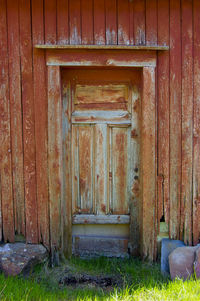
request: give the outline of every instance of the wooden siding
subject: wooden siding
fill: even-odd
[[[58,68],[51,67],[48,74],[45,64],[45,50],[33,49],[35,44],[132,45],[170,45],[170,51],[157,52],[157,77],[156,81],[157,117],[154,121],[153,116],[145,117],[150,125],[152,121],[157,123],[157,177],[157,198],[152,194],[152,202],[157,200],[155,213],[149,212],[154,219],[148,218],[148,210],[152,210],[151,206],[145,206],[144,220],[147,238],[145,247],[151,255],[155,252],[156,228],[161,218],[169,224],[169,238],[182,239],[189,244],[196,244],[200,237],[200,91],[200,7],[199,0],[95,0],[86,1],[80,0],[15,0],[0,0],[0,168],[0,237],[7,241],[14,241],[15,233],[25,235],[27,242],[43,242],[47,247],[59,245],[60,226],[66,221],[58,221],[57,212],[62,209],[61,195],[52,200],[50,187],[57,180],[56,175],[54,179],[48,177],[48,148],[51,152],[51,139],[48,143],[47,75],[49,81],[55,80],[55,91],[49,91],[51,98],[55,93],[60,95],[60,91],[56,90],[56,78],[59,74]],[[61,108],[55,103],[55,118],[59,118]],[[61,149],[57,149],[52,156],[57,156]],[[146,153],[144,157],[151,161],[150,154]],[[146,186],[156,185],[153,180]],[[145,169],[148,175],[155,172]],[[155,93],[150,91],[145,89],[145,93]],[[61,185],[57,181],[54,185]],[[147,247],[148,242],[152,248]],[[56,198],[60,199],[55,203]],[[54,168],[53,161],[51,167]]]

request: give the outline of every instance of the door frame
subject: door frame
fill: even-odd
[[[80,47],[79,49],[75,48],[63,49],[46,49],[46,61],[48,77],[48,148],[49,192],[50,227],[51,247],[51,251],[59,250],[68,256],[71,254],[71,202],[67,202],[65,195],[67,188],[65,184],[66,172],[64,155],[65,151],[65,134],[63,128],[65,116],[63,109],[61,86],[61,68],[64,67],[115,67],[141,68],[142,78],[141,113],[140,127],[141,131],[140,146],[140,188],[139,215],[138,219],[139,223],[140,251],[140,255],[151,260],[155,259],[156,251],[156,231],[157,227],[156,208],[156,185],[157,181],[156,164],[156,138],[157,134],[156,125],[156,51],[124,49],[85,49]]]

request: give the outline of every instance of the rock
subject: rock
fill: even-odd
[[[32,270],[34,265],[44,262],[48,257],[48,253],[45,247],[41,245],[34,244],[16,243],[8,243],[3,246],[0,246],[0,270],[6,275],[10,275],[14,276],[19,274],[22,273],[23,275],[27,275]]]
[[[196,251],[195,252],[194,268],[195,274],[196,274],[196,278],[200,278],[200,247],[198,247]],[[197,246],[200,246],[199,243]]]
[[[179,240],[173,240],[165,238],[163,240],[162,238],[161,255],[161,270],[162,274],[167,275],[170,273],[169,266],[169,262],[168,258],[170,253],[174,250],[179,247],[185,246],[184,242],[183,242]]]
[[[194,263],[196,250],[200,248],[197,246],[195,247],[180,247],[174,250],[169,256],[169,263],[171,279],[173,280],[177,277],[185,280],[189,278],[190,278],[194,271]]]

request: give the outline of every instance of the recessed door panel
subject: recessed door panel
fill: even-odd
[[[139,94],[140,74],[138,69],[135,73],[128,70],[97,70],[89,69],[82,69],[67,70],[63,72],[63,80],[70,91],[68,93],[71,104],[71,165],[71,173],[72,207],[72,218],[73,222],[72,233],[73,252],[78,255],[88,255],[127,256],[129,241],[129,229],[131,206],[135,197],[135,184],[139,190],[138,181],[139,172],[138,123],[139,105],[140,99]],[[139,194],[137,190],[137,199]]]

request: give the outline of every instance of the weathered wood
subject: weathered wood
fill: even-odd
[[[61,226],[62,240],[61,242],[63,251],[66,256],[70,256],[72,251],[72,224],[71,220],[72,216],[72,160],[71,154],[72,148],[72,141],[71,137],[72,133],[71,124],[71,115],[72,109],[70,84],[68,80],[66,83],[62,76],[62,149],[63,153],[62,164],[62,182],[63,180],[62,186],[61,213]]]
[[[193,0],[193,15],[194,43],[193,49],[194,53],[194,79],[193,77],[194,83],[194,114],[193,137],[193,226],[192,230],[193,236],[193,242],[195,246],[199,242],[200,232],[200,217],[199,219],[200,213],[200,155],[199,157],[200,151],[200,88],[199,90],[200,84],[200,30],[199,32],[200,24],[200,2],[197,0]]]
[[[44,11],[45,29],[45,43],[50,44],[56,44],[57,37],[56,30],[56,1],[54,0],[43,0],[44,2],[44,6],[45,10]]]
[[[11,149],[10,114],[9,91],[8,55],[7,40],[7,22],[6,5],[6,1],[0,0],[0,58],[1,56],[0,65],[0,127],[0,164],[1,204],[1,216],[3,216],[3,222],[0,229],[1,237],[2,239],[2,225],[3,223],[3,237],[5,242],[14,242],[14,213],[13,202],[12,179]]]
[[[94,12],[94,44],[99,45],[104,45],[106,40],[106,32],[105,25],[106,27],[105,20],[105,1],[93,0]]]
[[[46,81],[46,77],[45,54],[41,52],[34,48],[33,55],[33,61],[34,69],[33,67],[34,93],[35,126],[36,159],[36,168],[37,190],[38,223],[38,233],[39,241],[49,248],[49,211],[48,188],[48,174],[47,141],[47,104]],[[33,44],[40,43],[44,43],[44,23],[43,14],[44,14],[42,1],[37,0],[32,2],[32,34]]]
[[[121,110],[114,111],[116,110],[110,111],[92,111],[92,110],[88,112],[86,111],[76,111],[72,113],[72,123],[98,123],[117,124],[131,124],[130,115],[127,111],[119,111]]]
[[[20,0],[20,8],[19,12],[20,24],[20,43],[21,65],[21,83],[22,87],[23,123],[23,135],[24,157],[24,173],[25,187],[26,229],[26,241],[30,243],[38,243],[37,203],[36,186],[35,142],[35,128],[33,88],[33,78],[32,51],[31,28],[31,14],[30,3],[24,0]]]
[[[20,55],[19,51],[20,47],[19,24],[19,2],[18,0],[13,3],[13,1],[7,0],[8,32],[9,73],[10,104],[10,115],[12,146],[12,162],[13,184],[13,197],[15,213],[15,231],[19,234],[25,235],[25,218],[24,187],[23,152],[23,146],[22,123],[21,82]]]
[[[162,53],[160,51],[158,54],[158,74],[157,78],[158,82],[157,84],[158,90],[158,174],[160,178],[160,184],[158,192],[158,223],[164,215],[165,222],[169,223],[169,52]],[[169,44],[169,0],[159,0],[158,3],[158,44],[167,45]]]
[[[135,51],[121,50],[120,52],[116,51],[105,51],[100,54],[97,50],[90,51],[84,50],[79,50],[75,51],[69,50],[67,51],[63,49],[58,51],[54,50],[48,50],[46,54],[47,65],[57,66],[66,66],[70,67],[79,66],[91,66],[97,67],[95,66],[124,67],[139,67],[150,66],[154,67],[156,64],[154,51]]]
[[[103,214],[95,215],[90,214],[90,215],[85,214],[82,214],[78,215],[74,215],[72,221],[73,224],[129,224],[130,220],[130,216],[128,215],[112,215],[114,214],[107,215]]]
[[[69,13],[68,9],[69,7],[68,0],[57,0],[57,43],[63,45],[63,44],[65,45],[69,43],[69,20],[68,13]]]
[[[110,200],[110,211],[114,214],[129,214],[129,206],[128,199],[129,201],[128,188],[128,177],[132,175],[128,175],[128,162],[129,152],[131,152],[130,147],[128,148],[130,144],[130,127],[119,127],[115,126],[110,128],[109,134],[110,142],[109,151],[110,155],[109,157],[110,161],[109,178],[111,175],[111,184],[109,188],[111,197]]]
[[[181,176],[182,174],[181,199],[181,208],[185,208],[183,212],[181,210],[181,227],[180,231],[182,240],[184,238],[185,243],[192,245],[192,192],[193,154],[193,57],[192,59],[193,51],[193,35],[192,12],[192,0],[183,0],[181,8],[182,8],[182,171]]]
[[[142,154],[141,163],[142,187],[142,196],[141,196],[143,205],[142,212],[142,220],[143,224],[142,235],[142,253],[143,257],[147,257],[152,260],[155,256],[154,252],[155,234],[155,222],[156,214],[155,210],[156,190],[156,160],[155,156],[156,136],[156,119],[155,121],[156,115],[155,90],[155,69],[151,68],[143,67],[143,88],[142,111],[142,116],[141,141],[141,156]]]
[[[81,26],[82,40],[82,44],[93,44],[93,31],[94,33],[93,24],[93,0],[86,0],[88,1],[81,0]]]
[[[34,46],[36,47],[34,48],[45,49],[86,49],[91,50],[95,49],[100,50],[106,50],[106,49],[110,50],[114,49],[112,50],[137,50],[158,51],[165,51],[169,50],[169,46],[165,45],[164,46],[160,45],[147,45],[149,46],[143,45],[119,45],[54,45],[42,44],[38,44]]]
[[[157,45],[157,0],[146,0],[146,45]],[[159,3],[159,0],[158,1]]]
[[[117,1],[118,7],[118,45],[129,45],[130,43],[130,20],[128,17],[127,13],[129,10],[129,0],[119,0]]]
[[[134,37],[135,45],[144,45],[145,43],[145,4],[145,0],[134,0],[134,6],[133,11],[134,9],[133,19],[134,25],[133,23],[134,29]]]
[[[107,190],[108,176],[107,155],[108,157],[107,150],[107,124],[102,124],[100,119],[98,124],[97,123],[95,127],[94,138],[95,144],[94,149],[95,147],[94,156],[94,163],[92,164],[95,164],[94,169],[94,202],[95,212],[97,215],[101,214],[105,214],[109,213],[109,203],[107,197]]]
[[[70,30],[70,44],[81,44],[81,0],[77,0],[75,1],[73,0],[69,0],[69,12],[70,20],[69,18]]]
[[[180,214],[181,185],[181,120],[181,42],[180,9],[180,1],[176,1],[170,0],[170,113],[170,179],[170,215],[169,232],[170,238],[175,239],[179,238]]]
[[[117,27],[117,1],[115,0],[111,0],[109,1],[105,1],[105,11],[106,19],[105,17],[106,33],[106,44],[109,45],[113,45],[118,44]]]
[[[60,213],[61,204],[62,170],[62,122],[61,118],[62,114],[61,99],[61,95],[60,68],[56,66],[48,67],[48,161],[49,183],[49,194],[50,216],[50,226],[51,248],[53,253],[56,250],[61,247],[60,243],[61,243],[61,212]]]

